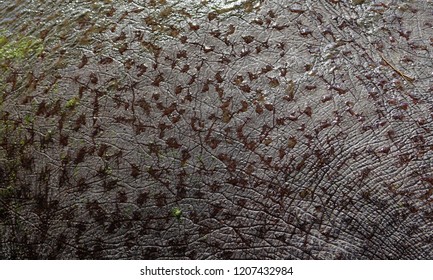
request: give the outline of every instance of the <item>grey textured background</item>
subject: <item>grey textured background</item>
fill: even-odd
[[[21,59],[2,61],[0,84],[2,88],[0,147],[0,256],[4,259],[34,258],[163,259],[183,258],[192,259],[431,259],[433,255],[433,137],[432,133],[433,103],[433,3],[429,1],[364,1],[241,1],[236,5],[222,6],[211,1],[207,4],[165,1],[44,1],[1,1],[0,27],[12,40],[23,36],[41,40],[44,51]]]

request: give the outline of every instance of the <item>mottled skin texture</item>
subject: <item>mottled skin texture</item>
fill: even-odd
[[[208,259],[404,259],[433,258],[433,80],[432,1],[366,1],[360,6],[348,1],[264,1],[221,11],[193,5],[187,8],[157,4],[152,1],[115,1],[104,4],[85,1],[77,8],[76,4],[59,1],[57,12],[36,1],[7,9],[3,3],[2,28],[11,33],[43,39],[45,51],[22,60],[2,61],[2,82],[0,168],[0,258],[112,259],[165,258]],[[19,6],[28,5],[28,11]]]

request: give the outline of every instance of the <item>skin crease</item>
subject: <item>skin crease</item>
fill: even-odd
[[[74,4],[61,1],[48,7],[37,3],[1,3],[2,36],[12,43],[27,40],[38,42],[37,52],[30,48],[20,57],[1,56],[0,158],[0,253],[2,259],[402,259],[431,259],[433,250],[433,168],[432,37],[432,2],[414,1],[396,4],[391,1],[293,1],[270,1],[246,1],[231,7],[190,4],[169,5],[168,1],[128,1]]]

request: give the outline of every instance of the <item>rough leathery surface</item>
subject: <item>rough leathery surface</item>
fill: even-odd
[[[40,52],[31,52],[23,59],[6,57],[1,61],[0,202],[0,258],[77,258],[128,259],[132,258],[247,259],[263,258],[296,259],[403,259],[433,258],[433,57],[432,1],[368,1],[357,6],[351,1],[239,1],[237,5],[219,7],[215,4],[174,4],[169,1],[124,1],[93,2],[39,1],[0,4],[3,11],[0,20],[6,34],[34,39],[45,48]]]

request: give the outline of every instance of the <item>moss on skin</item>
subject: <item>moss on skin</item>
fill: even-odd
[[[78,106],[79,100],[77,97],[72,97],[74,98],[69,99],[66,103],[65,107],[68,109],[73,109],[77,104]]]
[[[0,188],[0,198],[4,199],[9,197],[13,194],[14,190],[13,186],[9,186],[5,188]]]
[[[172,216],[179,220],[180,220],[181,216],[182,216],[182,212],[180,208],[176,207],[174,207],[171,212]]]
[[[39,55],[43,50],[43,43],[41,39],[37,39],[30,37],[22,37],[15,40],[9,40],[5,35],[0,33],[0,62],[7,60],[16,59],[23,59],[28,57],[33,54]]]

